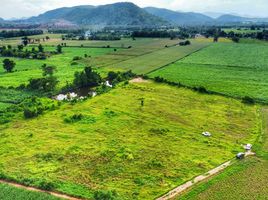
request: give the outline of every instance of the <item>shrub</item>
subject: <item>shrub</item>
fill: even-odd
[[[242,102],[246,104],[255,104],[255,100],[252,98],[248,96],[246,96],[242,98]]]
[[[55,187],[55,185],[53,183],[49,182],[41,181],[38,185],[38,187],[44,190],[46,190],[50,191],[54,189]]]
[[[97,200],[113,200],[118,199],[117,196],[118,196],[116,192],[115,191],[111,191],[97,190],[99,191],[95,191],[94,194],[94,199]]]
[[[26,107],[28,108],[24,108],[24,116],[26,119],[33,118],[38,116],[38,112],[36,108],[30,108]]]
[[[83,57],[76,56],[74,58],[73,56],[73,61],[81,60],[82,58]]]
[[[69,117],[64,118],[64,122],[69,123],[74,123],[82,120],[83,119],[83,115],[81,114],[75,114]]]

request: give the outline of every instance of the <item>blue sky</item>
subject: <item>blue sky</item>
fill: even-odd
[[[132,0],[132,2],[142,7],[149,6],[162,7],[174,10],[186,11],[205,12],[235,13],[245,16],[251,16],[268,17],[268,0]],[[78,5],[96,5],[112,3],[121,1],[115,0],[1,0],[0,13],[0,17],[7,19],[8,18],[14,18],[27,17],[37,15],[44,12],[52,9],[66,6],[66,7]],[[123,1],[129,1],[127,0],[120,0]]]

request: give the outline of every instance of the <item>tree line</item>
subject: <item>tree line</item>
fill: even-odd
[[[0,38],[6,38],[17,37],[30,36],[35,35],[39,35],[43,34],[43,30],[14,30],[10,31],[10,30],[8,31],[4,30],[0,32]]]

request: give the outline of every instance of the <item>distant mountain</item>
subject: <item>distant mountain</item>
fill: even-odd
[[[204,12],[203,14],[210,17],[215,19],[220,17],[221,16],[225,14],[226,13],[212,12]]]
[[[210,17],[203,14],[191,12],[182,12],[174,11],[166,9],[151,7],[147,7],[143,9],[145,10],[149,13],[162,18],[168,21],[172,22],[177,25],[202,25],[212,23],[214,20]]]
[[[268,22],[268,18],[251,18],[238,16],[234,15],[226,14],[221,16],[216,19],[216,23],[223,24],[240,23],[257,23]]]
[[[156,25],[165,25],[169,23],[159,17],[158,17],[148,13],[146,11],[132,3],[117,3],[113,4],[99,6],[79,6],[67,8],[61,8],[54,10],[49,11],[36,17],[29,18],[26,22],[39,23],[53,23],[57,21],[63,21],[79,25],[130,25],[128,26],[135,25],[141,26]]]

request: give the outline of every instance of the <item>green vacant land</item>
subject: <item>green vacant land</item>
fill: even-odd
[[[110,92],[86,101],[73,104],[66,103],[54,111],[50,111],[43,115],[31,120],[26,120],[20,115],[12,122],[0,126],[0,170],[1,176],[24,183],[32,185],[46,187],[66,193],[87,198],[91,198],[96,191],[115,191],[121,199],[153,199],[163,194],[174,187],[181,184],[197,175],[204,173],[231,158],[242,149],[241,143],[254,143],[259,133],[259,126],[258,107],[245,105],[236,100],[226,98],[213,95],[203,95],[189,90],[151,82],[145,82],[119,86]],[[204,130],[212,132],[212,137],[208,138],[201,135]],[[80,120],[72,121],[74,114],[82,114]],[[144,98],[144,106],[142,106],[140,98]]]
[[[268,195],[268,187],[267,189],[268,181],[268,112],[267,108],[262,108],[263,124],[263,132],[257,143],[255,143],[254,147],[257,157],[249,158],[245,160],[235,163],[235,165],[230,167],[221,174],[204,183],[202,183],[187,193],[177,199],[184,200],[216,200],[227,199],[231,200],[240,199],[249,200],[254,199],[263,200],[267,199]]]
[[[252,97],[261,102],[268,102],[268,92],[267,88],[268,84],[268,49],[267,45],[251,44],[218,43],[210,46],[181,60],[180,61],[165,68],[163,68],[150,74],[151,77],[160,76],[168,80],[175,82],[179,82],[188,86],[203,86],[209,90],[217,92],[231,96],[240,98],[246,96]]]
[[[61,200],[48,194],[37,192],[29,191],[22,189],[10,186],[6,184],[0,184],[0,199],[3,200]]]

